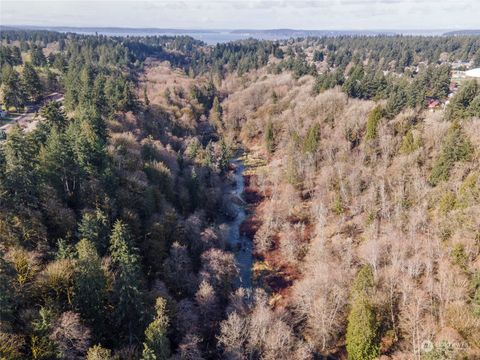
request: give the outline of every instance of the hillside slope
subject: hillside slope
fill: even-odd
[[[342,351],[355,308],[354,289],[360,270],[367,268],[374,280],[366,295],[375,320],[373,324],[381,353],[395,359],[409,359],[427,355],[433,358],[452,358],[461,354],[474,358],[479,355],[480,333],[478,275],[480,270],[478,233],[479,195],[478,162],[480,119],[473,118],[460,122],[445,122],[443,109],[434,112],[406,110],[390,121],[381,115],[382,102],[350,99],[336,88],[317,95],[312,93],[313,79],[307,76],[296,80],[289,74],[272,75],[261,71],[239,78],[231,77],[224,82],[224,90],[231,95],[222,103],[226,132],[236,132],[252,155],[266,160],[266,165],[255,168],[249,190],[258,192],[263,200],[256,204],[255,215],[261,224],[254,238],[258,261],[256,266],[259,279],[272,293],[278,319],[296,331],[297,338],[316,352],[343,357]],[[449,357],[439,357],[443,350]]]

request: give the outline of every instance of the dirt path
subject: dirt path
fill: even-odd
[[[15,124],[16,124],[26,132],[31,132],[42,118],[39,114],[39,110],[44,105],[40,104],[36,104],[28,108],[28,111],[12,119],[12,121],[0,127],[0,131],[5,131],[3,132],[8,133]],[[63,94],[54,93],[47,96],[47,103],[50,101],[63,102],[64,98]]]

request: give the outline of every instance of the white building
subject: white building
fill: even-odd
[[[465,72],[465,75],[468,77],[475,78],[479,78],[480,80],[480,68],[474,68],[476,69],[472,69]]]

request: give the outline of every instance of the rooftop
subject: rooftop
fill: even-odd
[[[472,69],[465,72],[466,76],[471,77],[480,78],[480,68],[474,68],[476,69]]]

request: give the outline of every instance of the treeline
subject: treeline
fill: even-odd
[[[218,44],[212,47],[207,46],[202,42],[187,36],[140,36],[120,37],[100,35],[82,35],[70,33],[65,34],[45,31],[4,30],[0,38],[6,42],[18,41],[22,44],[32,42],[42,47],[49,43],[58,42],[61,50],[67,42],[81,42],[91,46],[96,42],[114,44],[129,50],[132,56],[141,62],[148,56],[154,56],[163,60],[171,61],[172,65],[180,67],[192,75],[213,72],[223,76],[229,71],[237,71],[241,74],[253,69],[257,69],[267,64],[270,56],[279,59],[286,59],[275,71],[296,69],[298,76],[314,73],[311,62],[325,62],[330,69],[345,68],[350,64],[367,64],[377,70],[385,70],[401,73],[421,64],[429,65],[449,61],[472,61],[476,64],[480,64],[480,40],[475,36],[439,37],[405,36],[346,36],[296,39],[277,41],[263,41],[251,39]],[[305,62],[305,52],[309,49],[313,49],[313,58]]]
[[[0,39],[8,44],[9,44],[13,41],[18,41],[22,43],[31,42],[35,43],[39,42],[45,45],[54,42],[59,41],[63,41],[68,38],[69,34],[64,33],[60,32],[43,30],[26,30],[16,29],[8,27],[0,27]]]
[[[73,33],[64,33],[45,31],[32,31],[8,29],[0,33],[0,39],[8,46],[2,47],[0,62],[4,62],[3,58],[10,58],[9,49],[18,54],[17,48],[26,53],[30,48],[44,49],[49,44],[56,44],[57,49],[62,53],[66,51],[68,56],[78,54],[80,47],[84,55],[93,56],[92,60],[98,61],[101,65],[114,64],[137,66],[149,56],[170,61],[175,66],[187,69],[190,62],[189,58],[203,47],[204,43],[187,36],[133,36],[125,37],[100,35],[84,35]],[[11,44],[18,42],[19,46]],[[115,51],[110,50],[115,47]]]
[[[410,66],[425,62],[429,64],[439,62],[444,55],[446,60],[453,61],[463,61],[467,62],[471,60],[480,61],[480,40],[478,36],[445,36],[441,37],[417,36],[340,36],[338,37],[310,38],[305,39],[306,46],[312,46],[322,50],[330,67],[344,67],[352,60],[367,61],[378,69],[391,70],[402,72]]]

